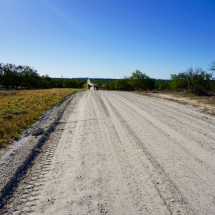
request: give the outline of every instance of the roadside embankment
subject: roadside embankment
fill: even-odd
[[[17,141],[15,141],[13,145],[3,155],[0,160],[0,204],[3,197],[7,192],[7,195],[10,191],[12,183],[16,180],[18,174],[22,172],[28,164],[31,159],[40,151],[39,149],[47,139],[49,135],[54,129],[62,115],[64,111],[67,106],[75,96],[76,94],[67,97],[63,100],[61,104],[55,106],[47,111],[40,117],[38,121],[22,134]],[[76,92],[73,89],[72,93]]]
[[[34,90],[11,91],[9,92],[0,92],[0,150],[0,158],[3,152],[1,149],[7,147],[8,143],[12,143],[13,140],[18,138],[21,132],[22,132],[39,119],[42,114],[46,111],[51,108],[55,105],[59,105],[65,97],[71,95],[77,91],[77,89],[65,89],[56,89]]]
[[[151,97],[154,97],[164,99],[173,102],[179,103],[185,105],[191,105],[194,107],[198,108],[198,111],[208,114],[213,115],[215,115],[215,95],[201,96],[197,96],[193,94],[186,93],[180,92],[161,92],[157,91],[151,92],[152,91],[146,92],[142,92],[134,91],[134,93]]]

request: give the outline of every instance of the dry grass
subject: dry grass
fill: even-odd
[[[206,104],[208,104],[214,107],[215,107],[215,95],[213,94],[206,96],[198,96],[191,94],[182,94],[183,97],[188,98],[191,100],[197,100],[201,103]]]
[[[8,143],[12,140],[17,138],[22,131],[27,128],[33,123],[38,120],[41,115],[46,111],[58,103],[64,98],[76,92],[78,89],[48,89],[46,90],[29,90],[6,92],[0,92],[0,148],[6,147]]]
[[[160,98],[174,102],[175,102],[186,105],[187,104],[191,105],[195,107],[200,107],[205,109],[200,110],[205,113],[215,115],[215,92],[210,92],[210,94],[206,96],[199,96],[189,93],[173,91],[144,91],[140,92],[136,91],[133,93],[135,93],[147,96]]]

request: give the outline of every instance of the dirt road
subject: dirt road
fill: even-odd
[[[90,90],[94,90],[94,88],[95,84],[90,82],[90,79],[88,79],[87,82],[87,84],[91,86],[90,89]]]
[[[59,124],[44,147],[43,152],[36,159],[19,184],[9,203],[5,207],[8,214],[124,214],[213,214],[215,210],[215,118],[196,112],[191,108],[178,104],[130,93],[120,92],[88,91],[79,93],[67,108]]]

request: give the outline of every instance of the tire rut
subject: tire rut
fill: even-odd
[[[148,150],[144,142],[140,139],[136,133],[125,120],[121,115],[119,111],[113,106],[113,102],[106,100],[107,101],[111,109],[116,116],[116,118],[121,121],[119,122],[123,125],[123,129],[127,131],[125,132],[130,135],[135,143],[141,148],[144,154],[147,158],[147,162],[142,164],[146,171],[150,176],[150,178],[161,199],[162,199],[167,208],[170,213],[171,214],[175,214],[179,213],[186,214],[195,214],[193,209],[189,206],[187,199],[181,194],[179,189],[174,183],[168,176],[165,172],[165,171],[159,163]],[[163,183],[161,185],[159,181]]]
[[[151,99],[131,93],[96,91],[88,91],[81,94],[69,105],[59,123],[27,170],[19,180],[15,189],[1,213],[4,214],[111,214],[204,214],[213,214],[214,208],[214,177],[215,173],[214,156],[214,118],[206,119],[194,112],[158,99]]]

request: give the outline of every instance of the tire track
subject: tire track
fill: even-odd
[[[120,106],[120,100],[117,96],[117,99],[113,100],[113,99],[110,100],[114,107],[118,107],[118,111],[120,111],[125,119],[130,119],[132,120],[126,120],[131,126],[133,121],[133,127],[136,133],[138,133],[141,138],[144,139],[144,135],[148,136],[146,140],[148,149],[156,155],[160,163],[165,163],[165,168],[170,174],[173,173],[172,177],[179,183],[180,189],[183,190],[184,195],[188,197],[192,204],[192,208],[198,208],[201,206],[200,210],[205,211],[206,210],[210,211],[211,205],[213,205],[214,197],[213,191],[214,187],[213,185],[214,171],[214,164],[215,163],[211,162],[214,158],[209,156],[208,151],[203,151],[197,148],[200,154],[204,155],[204,159],[200,162],[194,155],[192,160],[189,156],[193,154],[186,149],[187,157],[183,151],[177,153],[176,147],[177,148],[183,149],[183,146],[176,144],[177,138],[180,140],[181,136],[176,134],[181,132],[177,131],[174,139],[170,142],[172,133],[173,131],[164,124],[160,123],[160,125],[154,116],[145,108],[141,112],[137,107],[136,109],[134,103],[128,103],[126,99]],[[165,157],[161,159],[164,153],[169,157],[174,166],[166,162]],[[135,127],[138,120],[140,121],[139,125],[145,124],[145,127]],[[202,190],[202,185],[207,183],[207,189]],[[189,191],[192,186],[192,193],[188,191],[186,195],[186,189],[183,187],[186,187]],[[201,198],[203,199],[208,198],[202,205]],[[171,172],[176,168],[181,171],[177,172]],[[169,128],[170,136],[165,135]],[[147,124],[151,125],[153,128],[146,129],[148,126]],[[141,130],[142,128],[146,130],[143,135]],[[163,149],[159,144],[166,145]],[[196,142],[193,142],[193,147],[196,147]],[[192,177],[188,176],[191,172]],[[151,140],[153,141],[151,143],[147,142]],[[129,107],[132,109],[128,112]],[[172,151],[173,155],[169,155]],[[177,177],[181,177],[179,181]],[[109,100],[111,98],[108,94]],[[157,137],[161,138],[156,140]],[[128,117],[130,113],[131,117]],[[160,153],[158,150],[160,147]],[[172,167],[172,170],[168,169]],[[184,156],[184,161],[182,160]],[[144,123],[145,120],[147,123]],[[209,160],[210,162],[210,166],[209,165]],[[122,92],[122,96],[124,95]],[[148,115],[145,111],[147,111]],[[135,120],[132,119],[136,118]],[[164,139],[162,138],[167,137]]]
[[[67,108],[55,131],[51,134],[49,139],[24,176],[20,180],[14,193],[3,211],[6,214],[159,214],[212,214],[215,209],[214,156],[214,118],[205,118],[203,114],[198,114],[191,110],[156,99],[148,98],[134,94],[121,92],[87,91],[75,99]]]
[[[131,135],[133,140],[142,150],[146,158],[142,164],[145,169],[145,170],[150,177],[151,182],[154,184],[154,188],[157,190],[158,194],[163,201],[167,208],[170,213],[171,214],[175,214],[179,213],[186,214],[193,214],[194,209],[191,209],[186,198],[181,194],[178,188],[171,180],[165,172],[165,171],[162,167],[158,162],[154,156],[150,153],[145,144],[138,136],[135,131],[129,125],[124,119],[121,115],[119,111],[115,108],[113,100],[111,101],[106,100],[108,103],[111,109],[116,116],[116,118],[120,120],[120,122],[123,126],[123,130],[126,130],[126,133]],[[161,183],[158,182],[163,182]]]

